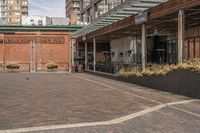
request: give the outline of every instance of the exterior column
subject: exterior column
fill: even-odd
[[[136,65],[137,57],[137,37],[135,37],[137,36],[133,37],[133,52],[134,58],[134,62]]]
[[[4,69],[5,71],[5,52],[3,51],[5,51],[4,38],[4,34],[0,34],[0,45],[2,45],[2,58],[1,56],[0,58],[1,58],[0,61],[1,63],[2,61],[2,66]]]
[[[6,68],[6,63],[5,50],[5,44],[3,44],[3,65],[4,71]]]
[[[33,58],[33,71],[35,74],[36,70],[36,45],[34,41],[33,44],[33,50],[32,48],[33,52],[32,50],[33,54],[32,52]]]
[[[95,17],[95,6],[93,2],[92,9],[92,16],[90,24],[91,23],[94,21]]]
[[[83,4],[84,4],[83,0],[80,0],[80,11],[83,11]]]
[[[71,40],[71,56],[72,56],[71,58],[72,62],[71,60],[72,65],[71,63],[72,67],[74,64],[74,42],[75,41]]]
[[[146,67],[146,26],[144,23],[142,26],[142,48],[141,46],[142,50],[141,53],[142,51],[142,69],[143,71]]]
[[[29,60],[30,64],[30,71],[32,74],[33,69],[32,65],[33,67],[32,62],[33,58],[32,54],[33,50],[32,51],[33,47],[32,42],[30,42],[29,46],[30,50],[29,52],[30,56],[29,54],[30,59],[29,57],[30,61]]]
[[[33,69],[32,65],[33,67],[32,62],[33,58],[32,54],[33,50],[32,51],[33,47],[32,42],[30,42],[29,47],[29,60],[30,64],[29,68],[30,70],[28,71],[32,72]]]
[[[93,38],[93,70],[95,73],[96,69],[96,40],[97,39]]]
[[[89,69],[87,68],[88,60],[88,53],[87,42],[85,40],[85,70]]]
[[[84,4],[83,0],[80,0],[80,11],[83,11],[83,2]],[[81,22],[84,22],[84,17],[81,13],[80,15],[80,18]]]
[[[72,38],[71,39],[69,42],[68,49],[69,47],[69,72],[75,71],[71,69],[75,69],[73,68],[74,66],[74,42]]]
[[[185,31],[185,18],[184,11],[182,10],[180,10],[178,16],[178,64],[182,64],[183,62],[183,50],[185,35],[184,37]]]

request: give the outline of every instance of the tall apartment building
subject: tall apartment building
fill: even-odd
[[[69,17],[70,19],[70,24],[72,25],[76,25],[80,23],[80,0],[66,0],[66,17]]]
[[[92,23],[92,22],[103,14],[110,11],[111,10],[117,6],[124,3],[127,0],[82,0],[80,1],[81,9],[80,14],[81,22],[85,24],[89,24]]]
[[[27,16],[28,14],[28,0],[1,0],[0,3],[0,18],[1,24],[12,25],[16,25],[21,24],[22,16]]]

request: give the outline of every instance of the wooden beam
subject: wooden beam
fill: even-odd
[[[171,14],[178,11],[182,9],[193,8],[191,7],[199,6],[200,4],[200,0],[169,0],[168,2],[161,4],[150,9],[149,12],[150,15],[149,16],[150,19],[154,19],[160,17],[170,14]]]

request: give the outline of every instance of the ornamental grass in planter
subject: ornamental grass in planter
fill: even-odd
[[[20,65],[18,63],[14,62],[10,63],[9,62],[6,66],[7,69],[12,70],[13,73],[14,71],[15,70],[20,68]]]
[[[200,73],[200,59],[192,59],[194,60],[190,60],[182,64],[174,65],[156,65],[149,67],[148,67],[144,70],[142,72],[141,68],[137,67],[132,68],[131,70],[127,70],[123,68],[121,69],[117,75],[117,76],[122,77],[128,77],[132,76],[139,77],[148,76],[152,76],[167,75],[167,74],[179,69],[182,69],[192,71],[199,73]]]
[[[58,66],[55,62],[49,61],[49,63],[47,63],[47,69],[51,70],[52,72],[53,70],[58,68]]]

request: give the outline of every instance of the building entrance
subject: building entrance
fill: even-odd
[[[147,46],[147,62],[151,64],[176,64],[177,62],[177,41],[175,40],[169,40],[168,41],[167,36],[150,36],[152,37],[148,37]]]

